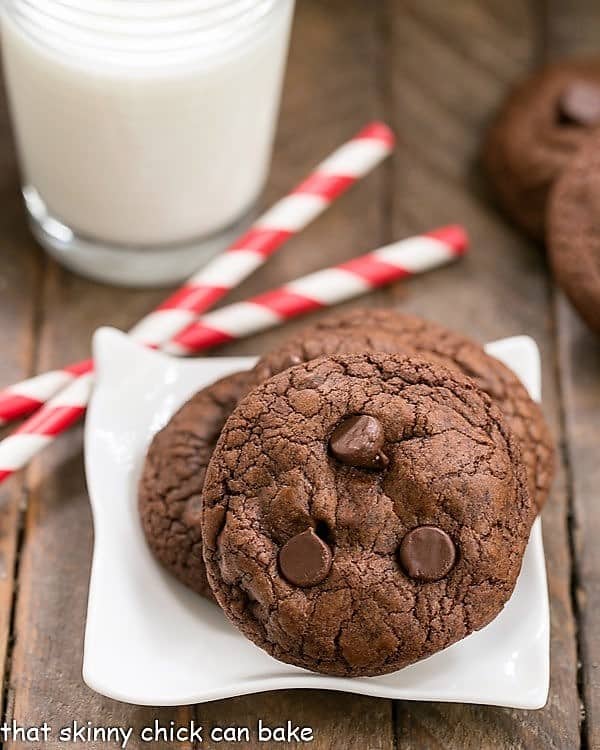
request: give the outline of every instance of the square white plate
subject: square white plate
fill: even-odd
[[[93,689],[112,698],[137,704],[176,705],[203,702],[237,695],[288,688],[320,688],[398,699],[463,702],[538,709],[546,703],[549,677],[549,609],[540,520],[535,523],[514,594],[500,615],[484,629],[424,661],[383,677],[350,679],[319,675],[280,663],[242,637],[215,606],[184,587],[160,567],[147,548],[137,514],[136,488],[148,443],[179,406],[198,389],[227,374],[253,365],[254,357],[179,360],[142,348],[117,330],[101,329],[94,337],[97,383],[87,419],[85,435],[86,471],[95,527],[95,544],[90,585],[83,668],[84,681]],[[512,367],[535,398],[540,399],[540,364],[535,341],[522,335],[490,344],[486,349]]]

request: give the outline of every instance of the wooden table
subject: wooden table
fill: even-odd
[[[265,206],[282,194],[316,162],[368,119],[381,116],[395,128],[402,142],[394,158],[355,189],[234,294],[237,299],[389,241],[447,222],[464,222],[472,236],[472,254],[464,262],[370,296],[368,303],[400,307],[444,322],[485,341],[524,332],[536,338],[543,355],[544,408],[558,441],[560,463],[554,490],[543,516],[552,612],[551,691],[546,708],[532,712],[472,706],[397,702],[327,692],[299,691],[266,694],[177,709],[136,708],[101,698],[82,684],[82,645],[92,538],[92,528],[82,466],[80,429],[58,443],[27,471],[0,490],[0,674],[4,674],[3,718],[34,726],[46,720],[57,728],[74,720],[140,726],[157,717],[162,721],[254,724],[259,717],[274,724],[288,718],[315,728],[314,748],[600,748],[600,510],[594,494],[599,488],[600,344],[577,320],[548,275],[544,254],[497,214],[477,165],[479,137],[511,81],[544,60],[600,46],[600,6],[592,0],[529,2],[522,0],[299,0],[273,169],[264,198]],[[119,290],[86,282],[59,268],[36,247],[25,224],[5,103],[1,107],[0,184],[0,321],[3,353],[0,364],[2,384],[88,354],[90,334],[101,323],[127,328],[164,295],[164,290],[146,292]],[[297,323],[228,348],[228,353],[259,353],[303,323]],[[43,747],[67,747],[53,740]]]

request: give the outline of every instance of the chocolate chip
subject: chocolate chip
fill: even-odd
[[[329,444],[332,453],[341,463],[363,468],[384,468],[389,462],[382,450],[385,437],[382,425],[376,418],[366,415],[356,415],[344,419],[335,429],[330,439]]]
[[[559,112],[563,122],[587,127],[591,127],[600,124],[600,87],[581,80],[570,83],[562,92],[559,99]]]
[[[399,561],[408,576],[418,581],[436,581],[446,576],[453,566],[456,558],[456,550],[453,542],[446,532],[434,526],[422,526],[413,529],[405,535],[398,550]]]
[[[286,542],[279,553],[279,565],[282,573],[288,582],[299,587],[306,587],[315,585],[324,580],[330,571],[332,560],[332,555],[328,545],[317,536],[311,527],[306,531],[296,535]]]

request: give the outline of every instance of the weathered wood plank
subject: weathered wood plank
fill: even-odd
[[[250,727],[254,741],[244,747],[274,749],[284,747],[308,747],[317,750],[388,750],[394,747],[392,727],[392,705],[390,701],[354,695],[323,691],[305,690],[297,690],[242,697],[198,707],[198,720],[209,726],[214,723],[224,726],[231,724]],[[314,740],[307,745],[270,743],[258,744],[255,729],[260,718],[265,725],[273,727],[285,725],[288,719],[297,726],[313,728]],[[209,742],[198,747],[216,750],[223,745]]]
[[[598,454],[600,440],[600,340],[579,319],[558,288],[554,297],[559,347],[558,361],[562,388],[565,435],[565,450],[569,469],[568,476],[571,501],[571,528],[574,557],[573,591],[578,617],[579,656],[581,661],[580,680],[584,710],[582,741],[584,747],[600,748],[600,553],[597,540],[600,533],[600,512],[596,498],[600,477]],[[556,0],[548,0],[545,4],[544,54],[546,59],[555,61],[564,56],[600,54],[598,30],[600,23],[600,6],[591,0],[576,0],[567,5]]]
[[[600,342],[577,317],[564,298],[559,296],[557,300],[560,365],[563,392],[566,435],[565,445],[569,464],[569,481],[572,500],[572,528],[575,559],[575,572],[573,582],[579,618],[579,641],[581,664],[580,675],[584,705],[584,738],[589,748],[600,748],[600,550],[598,546],[598,535],[600,531],[600,513],[597,506],[597,494],[600,483],[600,466],[598,459],[600,428]]]
[[[542,348],[545,411],[557,435],[560,425],[548,281],[543,257],[517,231],[505,224],[486,200],[483,181],[474,167],[482,131],[510,81],[529,68],[537,51],[537,35],[528,3],[510,3],[513,16],[497,21],[499,3],[464,0],[451,4],[388,0],[390,33],[391,107],[408,146],[396,159],[392,224],[395,235],[450,221],[463,221],[472,235],[472,254],[458,266],[412,282],[403,307],[454,326],[483,341],[519,333],[530,333]],[[464,748],[535,747],[562,748],[579,746],[578,696],[576,686],[576,648],[570,596],[570,563],[563,465],[543,517],[552,611],[552,645],[551,690],[548,705],[539,713],[481,707],[401,703],[396,708],[398,745],[403,748],[442,747]]]
[[[140,726],[157,715],[164,721],[186,721],[194,717],[206,724],[255,724],[259,717],[272,726],[286,719],[315,728],[314,748],[375,746],[386,750],[393,746],[391,703],[340,694],[297,691],[252,696],[179,710],[136,709],[104,699],[81,685],[81,657],[92,535],[89,511],[83,481],[79,434],[74,433],[52,448],[34,467],[32,491],[23,546],[14,653],[7,718],[32,725],[46,718],[58,727],[77,717],[84,721]],[[361,1],[299,4],[273,172],[263,202],[265,206],[281,195],[332,149],[378,112],[379,97],[374,66],[378,36],[373,11]],[[97,325],[109,323],[126,328],[161,297],[160,292],[135,293],[99,286],[80,280],[51,264],[45,285],[40,368],[45,368],[87,354],[90,333]],[[241,298],[378,244],[383,236],[383,177],[382,172],[369,178],[273,260],[235,295]],[[229,348],[237,352],[263,350],[270,340],[267,335]]]
[[[30,374],[35,354],[34,335],[41,261],[41,254],[35,250],[24,223],[22,205],[18,182],[16,162],[10,132],[6,99],[2,88],[0,94],[0,325],[2,354],[0,360],[0,388]],[[0,490],[0,691],[3,687],[14,591],[14,580],[22,502],[26,496],[22,480],[17,480]]]

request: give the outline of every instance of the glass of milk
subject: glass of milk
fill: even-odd
[[[100,281],[141,286],[173,283],[186,278],[245,228],[267,176],[287,51],[294,0],[0,0],[4,70],[22,174],[23,193],[33,233],[48,252],[69,268]]]

